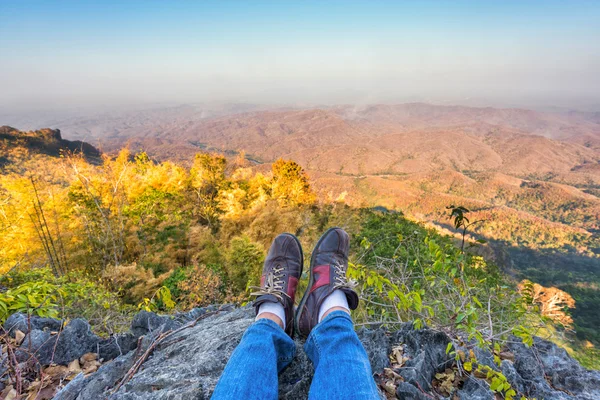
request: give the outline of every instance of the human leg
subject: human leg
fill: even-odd
[[[346,275],[348,265],[349,237],[346,232],[339,228],[332,228],[321,237],[312,254],[309,285],[296,313],[296,325],[300,335],[308,337],[305,347],[305,351],[314,364],[315,372],[309,396],[310,399],[378,399],[379,395],[374,381],[368,357],[354,329],[349,310],[357,308],[359,298],[353,289],[354,283],[347,280]]]
[[[295,345],[291,337],[293,330],[294,299],[298,281],[302,273],[303,263],[303,254],[299,241],[292,234],[281,234],[274,239],[264,264],[260,287],[252,294],[258,297],[254,303],[257,315],[255,323],[249,327],[229,360],[213,394],[213,399],[278,399],[278,375],[291,361],[295,352]]]
[[[308,399],[380,399],[373,377],[367,354],[354,329],[350,315],[343,311],[334,311],[325,317],[311,332],[304,348],[308,356],[314,364],[315,371]]]
[[[295,354],[295,345],[293,341],[278,324],[269,319],[259,319],[248,328],[241,341],[232,354],[226,366],[211,398],[215,400],[234,399],[278,399],[278,375],[291,361]]]

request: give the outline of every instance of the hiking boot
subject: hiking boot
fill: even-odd
[[[346,295],[349,307],[353,311],[358,305],[358,296],[353,288],[357,284],[347,280],[346,275],[348,266],[349,238],[348,234],[341,228],[330,228],[319,240],[312,253],[310,271],[309,283],[306,291],[296,311],[296,327],[300,336],[307,337],[311,331],[318,323],[320,306],[328,295],[339,289]]]
[[[285,313],[285,330],[288,335],[293,336],[293,331],[294,305],[297,286],[303,270],[303,252],[299,241],[293,234],[285,233],[277,236],[272,243],[264,263],[262,277],[261,275],[260,287],[256,287],[257,291],[251,294],[258,297],[254,302],[255,309],[258,316],[260,305],[266,302],[279,303],[283,306]]]

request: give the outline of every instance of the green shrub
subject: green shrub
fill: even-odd
[[[260,283],[260,277],[262,269],[262,265],[265,257],[264,251],[260,245],[251,241],[247,236],[239,236],[233,238],[227,251],[225,265],[229,283],[231,284],[235,291],[242,292],[246,290],[248,286],[257,285]]]
[[[179,299],[182,293],[178,286],[180,282],[184,281],[187,277],[186,272],[187,269],[183,266],[172,271],[171,275],[163,282],[163,285],[169,289],[171,294],[175,299]]]
[[[525,342],[531,343],[531,334],[525,323],[528,309],[515,287],[502,279],[497,267],[488,263],[481,257],[464,253],[453,245],[450,239],[429,231],[395,214],[364,213],[365,219],[361,233],[362,240],[354,240],[354,263],[350,263],[349,276],[357,281],[362,303],[355,315],[358,324],[378,322],[391,325],[413,320],[417,329],[426,324],[435,327],[442,327],[453,333],[465,332],[468,340],[475,339],[482,347],[506,339],[510,332],[522,337]]]
[[[26,271],[14,271],[0,278],[0,283],[8,288],[5,293],[0,293],[0,322],[4,322],[9,315],[17,312],[44,317],[61,318],[72,318],[81,317],[87,319],[97,333],[111,333],[124,330],[128,325],[127,319],[129,314],[135,311],[133,307],[124,305],[116,294],[110,291],[97,281],[90,279],[77,272],[73,272],[61,277],[56,278],[48,267]]]

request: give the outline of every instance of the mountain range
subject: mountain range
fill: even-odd
[[[593,335],[599,320],[597,313],[600,280],[600,113],[571,111],[551,113],[520,109],[481,108],[413,103],[394,105],[345,105],[302,108],[273,108],[251,105],[237,105],[209,108],[191,105],[69,116],[50,120],[36,119],[34,123],[58,127],[66,137],[89,142],[111,155],[126,145],[134,152],[143,150],[156,160],[171,160],[190,165],[195,153],[202,151],[220,152],[233,158],[243,154],[247,165],[258,170],[268,169],[269,163],[279,158],[295,160],[307,171],[322,200],[345,202],[354,206],[383,207],[404,212],[409,217],[426,222],[438,230],[457,235],[450,223],[446,206],[461,205],[471,210],[471,239],[484,240],[489,244],[479,251],[493,257],[509,273],[547,285],[555,285],[570,292],[578,302],[574,315],[579,331]]]

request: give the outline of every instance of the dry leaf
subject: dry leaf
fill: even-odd
[[[396,391],[396,386],[393,381],[390,380],[385,383],[384,388],[389,394],[395,395]]]
[[[12,400],[16,399],[17,395],[17,393],[15,389],[14,389],[12,385],[9,385],[0,393],[0,397],[5,400]]]
[[[82,371],[80,364],[78,359],[74,359],[68,366],[68,368],[69,372],[77,374],[78,373]]]
[[[509,360],[514,362],[515,357],[513,353],[508,351],[503,351],[505,352],[500,352],[499,356],[502,360],[503,359]]]
[[[82,355],[79,361],[80,361],[81,364],[85,364],[87,362],[96,360],[98,357],[99,356],[95,353],[87,353],[83,355]]]
[[[83,371],[86,375],[90,374],[94,372],[98,369],[98,366],[93,364],[90,365],[84,368]]]
[[[42,389],[38,392],[31,392],[27,398],[27,400],[50,400],[53,398],[57,391],[57,386],[55,385],[51,385],[53,386],[49,386]]]
[[[52,380],[57,381],[58,381],[69,375],[70,373],[69,369],[65,366],[55,365],[57,366],[50,366],[45,369],[44,368],[44,373],[48,375]]]
[[[18,345],[20,345],[24,339],[26,335],[22,331],[18,330],[16,330],[15,333],[15,343]]]
[[[384,368],[384,375],[389,378],[396,379],[402,379],[402,376],[396,373],[393,369],[389,368]]]
[[[444,373],[437,373],[435,376],[438,382],[437,388],[446,395],[450,395],[454,391],[455,387],[454,380],[455,382],[455,372],[451,369],[446,369]]]

